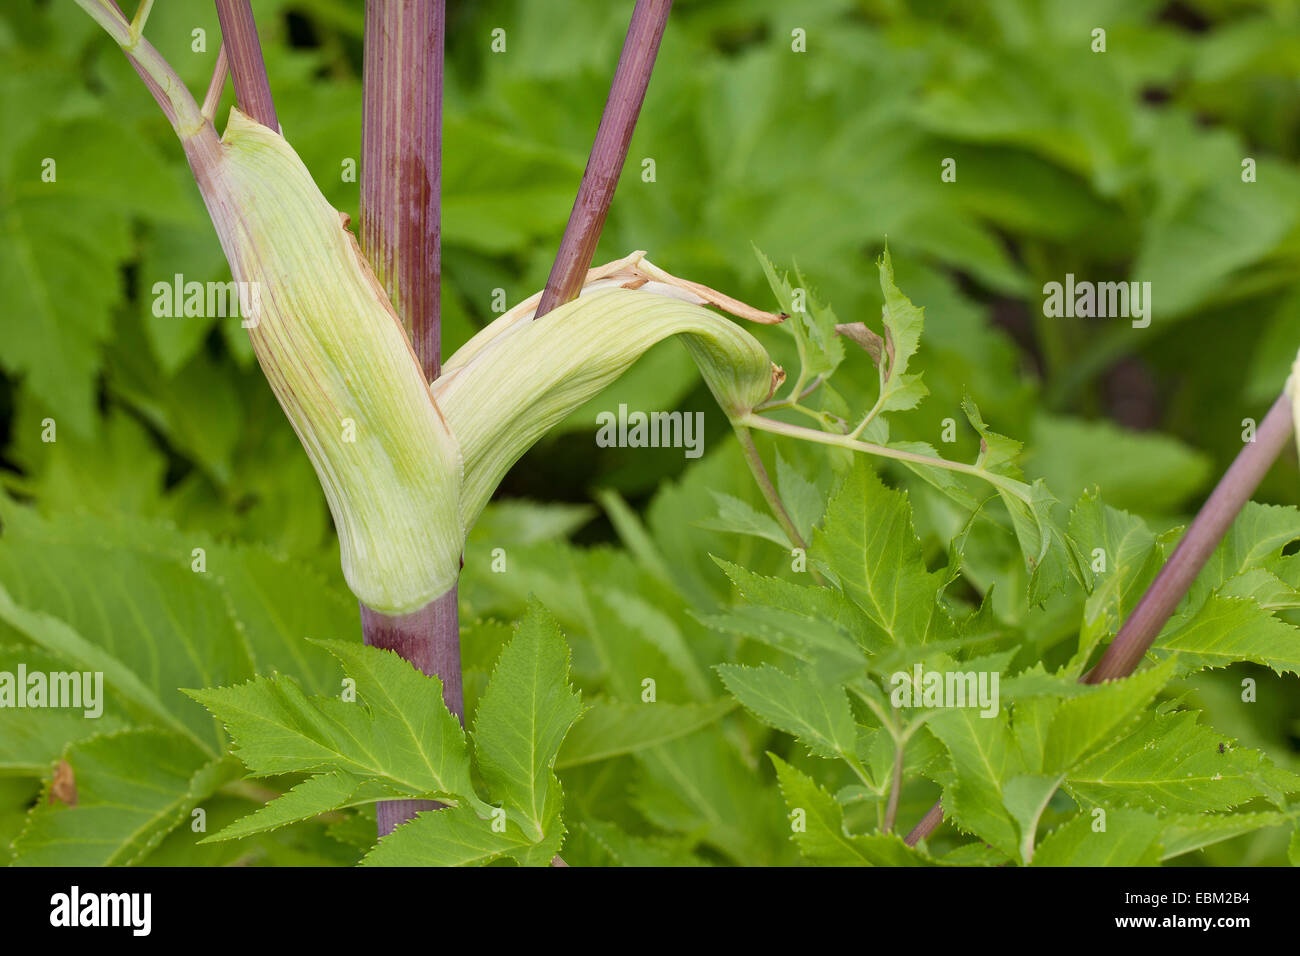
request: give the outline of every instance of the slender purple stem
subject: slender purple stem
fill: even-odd
[[[363,45],[363,121],[361,171],[361,247],[405,326],[426,379],[432,381],[440,372],[441,330],[440,323],[441,141],[445,16],[445,0],[367,0]],[[361,606],[363,634],[366,644],[393,650],[424,673],[441,678],[445,704],[463,723],[464,715],[457,601],[456,587],[416,612],[395,618]],[[377,806],[379,836],[383,836],[421,811],[441,808],[434,801],[383,801]]]
[[[249,0],[215,0],[223,41],[229,61],[229,67],[239,108],[250,117],[273,130],[280,130],[257,30]]]
[[[590,267],[625,160],[633,131],[640,112],[671,7],[671,0],[637,0],[631,19],[618,65],[578,192],[552,269],[535,314],[536,319],[577,296]]]
[[[1245,444],[1203,505],[1172,554],[1123,625],[1098,664],[1081,679],[1083,683],[1095,684],[1130,675],[1141,661],[1207,561],[1291,437],[1294,422],[1289,398],[1285,393],[1277,399],[1258,428],[1254,442]],[[905,838],[910,846],[929,836],[943,821],[943,811],[937,802]]]
[[[361,247],[403,321],[427,380],[432,381],[440,373],[440,209],[445,13],[444,0],[392,0],[372,2],[366,4],[364,40],[364,78],[361,189]]]
[[[1254,443],[1246,443],[1202,507],[1166,563],[1138,603],[1096,667],[1084,678],[1084,682],[1092,684],[1129,675],[1134,671],[1224,535],[1285,446],[1292,433],[1292,413],[1289,399],[1284,393],[1276,401],[1258,428]]]

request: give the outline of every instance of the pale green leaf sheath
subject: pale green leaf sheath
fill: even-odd
[[[715,304],[743,318],[765,323],[780,322],[780,316],[759,312],[704,287],[672,277],[648,263],[640,252],[590,271],[580,298],[532,321],[540,293],[506,313],[476,335],[449,359],[431,390],[459,442],[466,466],[460,516],[467,531],[510,466],[555,424],[615,380],[654,344],[678,333],[722,410],[734,421],[770,396],[784,375],[753,336],[733,322],[701,306]]]
[[[592,271],[582,297],[533,323],[534,299],[498,319],[454,355],[430,390],[399,322],[340,214],[325,200],[296,153],[279,134],[234,110],[221,140],[209,125],[182,139],[236,282],[245,282],[255,308],[246,320],[259,362],[316,469],[338,529],[344,572],[352,591],[369,607],[392,614],[414,611],[448,591],[456,579],[465,535],[510,466],[546,431],[624,372],[650,346],[678,332],[728,418],[738,419],[769,396],[782,375],[753,336],[701,304],[714,304],[755,322],[781,321],[703,287],[671,276],[644,260],[641,252]]]
[[[210,126],[183,141],[235,280],[246,284],[255,307],[245,319],[260,364],[314,465],[338,529],[344,573],[351,589],[368,606],[389,613],[411,612],[446,592],[457,578],[462,540],[458,531],[457,498],[461,467],[455,440],[433,401],[399,322],[338,212],[325,200],[296,153],[280,135],[233,109],[225,134],[219,142]]]

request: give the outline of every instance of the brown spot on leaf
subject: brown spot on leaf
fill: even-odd
[[[65,760],[60,760],[55,768],[48,797],[48,803],[52,805],[56,800],[68,806],[77,806],[78,798],[74,772],[70,764]]]

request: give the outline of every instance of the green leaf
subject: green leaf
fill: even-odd
[[[918,348],[924,325],[924,310],[915,306],[898,288],[895,282],[892,261],[887,247],[877,263],[883,299],[882,320],[886,333],[886,351],[890,358],[883,411],[912,408],[925,392],[922,385],[919,395],[915,391],[918,377],[905,375],[911,360]]]
[[[1293,822],[1296,818],[1295,810],[1285,814],[1275,812],[1207,814],[1203,813],[1175,815],[1167,819],[1161,839],[1163,847],[1162,859],[1166,860],[1259,830]]]
[[[1029,596],[1031,605],[1038,605],[1063,586],[1069,573],[1081,577],[1071,545],[1054,523],[1052,513],[1056,500],[1041,478],[1028,486],[1019,481],[1020,494],[1000,483],[996,484],[998,494],[1009,514],[1030,576]],[[1021,471],[1017,463],[1022,446],[1019,442],[996,433],[987,427],[978,408],[967,395],[962,402],[963,410],[980,437],[980,451],[976,465],[988,471],[1020,481]]]
[[[798,286],[791,286],[788,274],[778,274],[769,259],[755,246],[755,252],[770,286],[784,313],[790,317],[783,325],[794,335],[801,364],[801,374],[810,377],[831,374],[843,359],[843,346],[835,332],[835,317],[831,310],[817,302],[802,275],[796,270]]]
[[[1272,793],[1284,794],[1300,791],[1300,776],[1276,767],[1259,751],[1238,747],[1211,728],[1198,724],[1196,711],[1147,715],[1134,731],[1069,772],[1066,784],[1071,793],[1088,803],[1109,806],[1119,804],[1147,809],[1164,814],[1224,810]]]
[[[1140,713],[1170,680],[1175,672],[1171,662],[1167,661],[1123,679],[1108,681],[1064,701],[1056,711],[1049,729],[1044,747],[1043,764],[1048,772],[1068,771],[1094,750],[1121,735],[1134,715]]]
[[[798,738],[813,755],[826,758],[856,759],[857,729],[843,687],[817,679],[816,673],[806,669],[799,678],[766,664],[755,668],[723,663],[717,670],[728,690],[761,721]]]
[[[993,718],[983,718],[972,708],[956,708],[935,713],[926,725],[948,750],[956,777],[954,784],[945,788],[943,799],[944,810],[962,829],[975,834],[1014,860],[1020,856],[1019,825],[1004,803],[1004,788],[1009,780],[1024,774],[1026,767],[1012,738],[1007,710],[1002,710]]]
[[[814,525],[820,520],[825,510],[828,488],[807,479],[777,451],[775,455],[778,492],[800,534],[806,539],[811,537]],[[790,544],[786,538],[783,546]]]
[[[1026,471],[1035,478],[1042,478],[1063,500],[1074,501],[1089,488],[1099,487],[1107,504],[1143,515],[1177,513],[1191,495],[1203,487],[1212,474],[1210,458],[1174,438],[1156,433],[1124,430],[1106,421],[1088,421],[1040,413],[1034,419]]]
[[[467,749],[461,726],[443,703],[440,680],[420,673],[393,652],[330,640],[320,643],[343,663],[345,671],[356,681],[356,700],[306,696],[297,682],[288,676],[260,677],[233,687],[186,691],[224,723],[234,742],[234,752],[255,775],[343,770],[362,780],[376,782],[404,795],[470,803],[481,807],[471,784]]]
[[[382,798],[402,796],[373,781],[369,782],[343,771],[317,774],[306,779],[253,813],[242,817],[220,831],[199,841],[204,844],[238,839],[309,819],[320,814],[348,807],[370,803]]]
[[[594,841],[613,865],[635,867],[661,867],[700,866],[704,865],[700,858],[691,852],[690,843],[686,840],[667,838],[654,839],[632,835],[614,824],[596,820],[587,820],[578,824],[578,830]]]
[[[886,488],[874,471],[866,463],[858,462],[829,503],[823,527],[817,530],[812,546],[812,557],[838,579],[844,590],[897,645],[925,644],[929,639],[935,614],[935,595],[943,584],[943,575],[926,570],[920,541],[912,525],[911,512],[906,493]]]
[[[1156,545],[1156,538],[1139,518],[1106,505],[1094,489],[1081,497],[1070,515],[1070,532],[1081,552],[1087,573],[1092,582],[1092,590],[1085,602],[1077,658],[1085,661],[1104,637],[1115,634],[1158,571],[1163,557]]]
[[[828,866],[921,866],[934,865],[932,861],[915,848],[909,847],[896,834],[888,833],[853,835],[845,831],[842,806],[810,777],[769,752],[770,758],[776,770],[779,784],[790,814],[788,818],[793,837],[803,856],[813,863]]]
[[[124,292],[118,265],[131,254],[130,212],[149,212],[183,218],[189,214],[177,182],[145,139],[125,134],[122,125],[106,118],[83,118],[46,124],[0,168],[0,285],[7,290],[6,308],[0,314],[0,325],[6,345],[0,364],[11,374],[25,376],[26,383],[61,425],[85,437],[91,433],[94,416],[94,386],[101,363],[98,346],[110,336],[109,312]],[[46,170],[54,174],[53,182],[42,178]]]
[[[1250,661],[1268,667],[1278,673],[1300,673],[1300,639],[1296,629],[1266,612],[1250,599],[1225,597],[1215,594],[1191,615],[1179,615],[1172,620],[1154,644],[1156,651],[1171,651],[1180,671],[1224,667],[1239,661]]]
[[[1023,862],[1030,862],[1034,854],[1034,844],[1039,820],[1048,803],[1061,782],[1061,776],[1028,774],[1010,778],[1003,787],[1003,804],[1015,819],[1021,835],[1020,858]]]
[[[555,764],[557,770],[593,763],[632,753],[691,733],[715,722],[736,707],[731,699],[719,699],[707,704],[627,703],[615,700],[596,700],[584,713],[581,720],[566,735]]]
[[[693,836],[743,865],[768,865],[783,860],[781,803],[773,788],[759,779],[757,769],[744,761],[732,743],[718,730],[710,728],[637,753],[635,758],[642,770],[635,785],[633,804],[647,820],[664,830]]]
[[[1286,546],[1300,537],[1300,508],[1247,502],[1232,524],[1228,532],[1212,553],[1190,590],[1191,607],[1199,606],[1211,592],[1251,569],[1260,569],[1277,560]]]
[[[1033,866],[1115,867],[1120,866],[1152,866],[1160,861],[1162,825],[1160,819],[1140,811],[1118,808],[1105,811],[1105,831],[1094,832],[1095,818],[1092,813],[1082,813],[1046,836],[1039,845],[1033,860]]]
[[[75,806],[48,797],[48,784],[14,845],[16,866],[95,866],[128,865],[139,860],[159,843],[167,833],[187,819],[191,810],[223,783],[235,776],[236,767],[229,760],[214,760],[181,735],[159,730],[133,730],[100,736],[70,746],[62,756],[74,776]]]
[[[179,720],[150,687],[141,682],[134,671],[96,645],[88,641],[61,621],[49,615],[33,612],[16,605],[4,587],[0,584],[0,618],[41,647],[74,664],[77,669],[104,673],[106,686],[118,693],[134,712],[188,737],[194,744],[208,748],[210,756],[215,756],[216,749],[208,738],[208,726],[198,733],[189,726],[189,721]]]
[[[710,627],[763,641],[809,663],[825,659],[829,655],[854,663],[863,663],[863,652],[874,654],[891,644],[889,635],[838,589],[796,584],[779,578],[762,576],[738,565],[716,558],[716,562],[733,582],[745,603],[730,611],[700,617]]]
[[[424,867],[479,866],[511,854],[525,851],[532,845],[515,823],[481,818],[468,806],[423,812],[382,839],[361,861],[361,866]]]
[[[43,775],[69,742],[121,729],[119,721],[111,717],[87,717],[85,706],[65,709],[17,707],[12,701],[0,707],[0,774]],[[30,645],[0,647],[0,674],[11,675],[18,693],[23,694],[26,687],[17,681],[18,667],[24,667],[27,674],[65,672],[68,668],[65,662]],[[95,702],[95,708],[111,713],[114,706],[102,697]]]
[[[534,605],[520,623],[515,635],[502,652],[477,709],[474,724],[475,760],[491,793],[516,817],[533,842],[540,840],[553,828],[560,787],[554,775],[556,758],[567,731],[582,713],[581,698],[569,685],[569,650],[556,620],[542,605]]]
[[[717,518],[706,519],[697,523],[702,528],[734,534],[750,535],[770,541],[783,548],[790,548],[790,539],[771,515],[758,512],[748,504],[732,496],[715,492],[714,495],[718,508]]]

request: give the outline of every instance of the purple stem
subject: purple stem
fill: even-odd
[[[361,248],[388,293],[405,326],[427,381],[433,381],[440,373],[440,209],[445,12],[444,0],[390,0],[373,2],[366,4],[364,39],[364,82],[361,185]]]
[[[443,698],[449,710],[464,722],[464,710],[458,626],[457,589],[453,588],[418,611],[406,615],[390,616],[361,605],[361,617],[365,644],[393,651],[425,674],[438,677],[442,682]],[[425,800],[393,800],[377,804],[378,832],[381,837],[422,811],[439,809],[443,804]]]
[[[1290,399],[1284,392],[1275,402],[1257,430],[1254,442],[1245,444],[1201,508],[1170,557],[1125,622],[1096,667],[1082,678],[1082,683],[1095,684],[1129,675],[1136,669],[1205,564],[1288,441],[1294,428]],[[930,835],[944,819],[941,807],[937,802],[905,838],[911,846]]]
[[[631,137],[640,112],[671,7],[671,0],[637,0],[608,97],[577,195],[552,269],[535,314],[539,318],[554,308],[577,297],[591,264],[626,157]]]
[[[229,61],[229,68],[240,110],[258,122],[277,132],[280,128],[274,106],[259,38],[249,0],[215,0],[223,41]]]
[[[1292,433],[1292,414],[1289,397],[1284,394],[1277,399],[1257,430],[1254,442],[1245,444],[1200,510],[1166,563],[1132,612],[1098,664],[1082,681],[1091,684],[1126,676],[1135,670],[1212,553],[1286,444]]]
[[[361,247],[405,326],[426,380],[433,381],[440,372],[440,187],[442,103],[445,21],[445,0],[367,0],[363,45],[363,121],[360,194]],[[363,637],[368,645],[390,649],[425,673],[441,679],[445,704],[464,723],[464,713],[456,586],[415,613],[394,617],[361,606]],[[378,803],[378,835],[383,836],[421,811],[439,809],[442,805],[434,801],[404,800]]]

